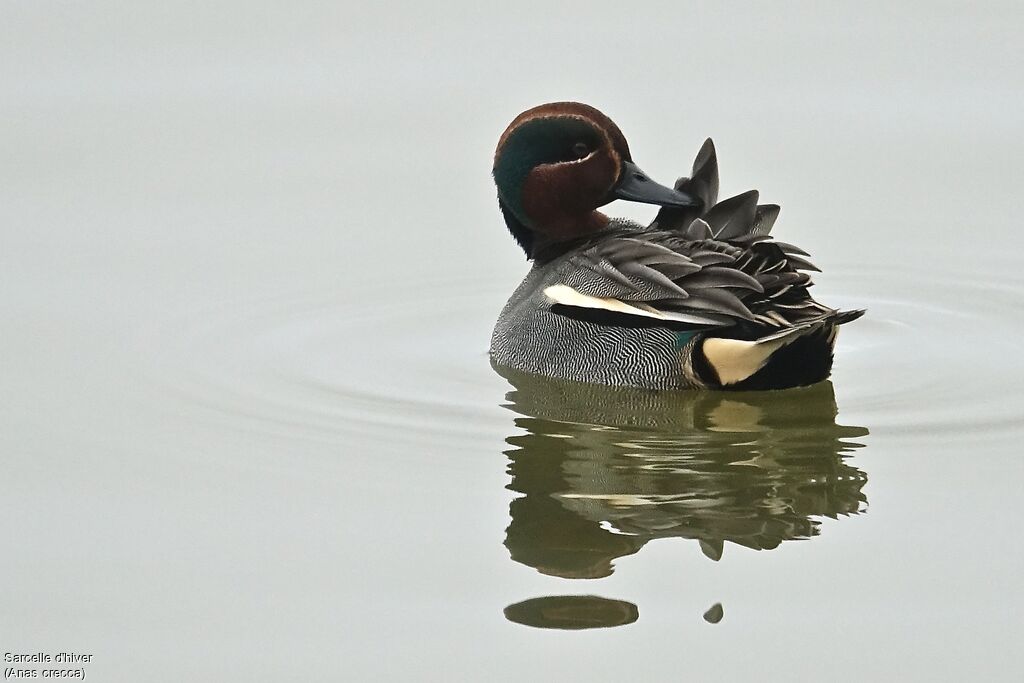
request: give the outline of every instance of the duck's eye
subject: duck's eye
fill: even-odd
[[[590,149],[588,145],[584,142],[578,142],[573,145],[572,150],[573,153],[577,158],[581,159],[585,157],[590,153]]]

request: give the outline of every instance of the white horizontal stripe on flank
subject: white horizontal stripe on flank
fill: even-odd
[[[617,299],[595,297],[583,294],[565,284],[558,284],[547,287],[543,293],[555,303],[583,308],[599,309],[626,314],[663,320],[670,318],[649,306],[644,305],[643,309],[629,305]]]

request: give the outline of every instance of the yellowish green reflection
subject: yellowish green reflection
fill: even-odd
[[[572,579],[594,579],[611,575],[617,558],[637,553],[652,539],[679,538],[695,540],[706,557],[718,561],[730,543],[757,550],[770,550],[786,541],[811,538],[819,533],[819,520],[864,512],[867,501],[862,491],[868,476],[848,462],[850,452],[863,446],[854,440],[869,434],[867,428],[836,424],[837,409],[831,382],[783,392],[736,393],[714,392],[659,392],[562,382],[497,368],[514,387],[506,397],[520,433],[507,438],[511,490],[523,494],[512,501],[505,543],[513,560],[550,576]],[[622,618],[625,602],[592,596],[546,596],[508,606],[505,616],[518,623],[551,628],[586,628],[622,625],[636,620]],[[708,623],[719,623],[724,610],[718,603],[703,616]]]

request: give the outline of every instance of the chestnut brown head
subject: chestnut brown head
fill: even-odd
[[[542,105],[523,112],[508,127],[501,137],[495,154],[493,172],[501,207],[510,231],[531,259],[539,246],[571,240],[599,230],[607,224],[609,218],[595,210],[617,198],[666,206],[695,206],[699,200],[651,181],[632,161],[627,142],[616,124],[597,109],[581,103],[560,102]]]

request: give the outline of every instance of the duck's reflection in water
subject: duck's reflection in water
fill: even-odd
[[[514,422],[524,433],[508,437],[511,482],[508,488],[523,495],[512,501],[505,544],[514,560],[548,575],[576,579],[600,578],[612,574],[614,559],[638,552],[650,539],[676,537],[696,540],[707,557],[720,560],[726,541],[759,550],[776,548],[782,541],[814,537],[818,532],[817,518],[853,514],[864,511],[866,474],[846,462],[849,452],[862,445],[850,440],[867,435],[868,429],[835,424],[837,411],[831,382],[783,392],[741,393],[705,392],[656,392],[563,382],[497,369],[515,388],[507,394],[508,408],[521,415]],[[568,596],[532,599],[505,609],[512,621],[556,628],[610,626],[625,623],[619,610],[595,608],[585,613],[586,624],[570,626],[572,610],[552,609],[558,616],[545,625],[537,615],[544,613],[544,599],[557,609]],[[529,603],[531,620],[514,617]],[[600,614],[614,617],[600,623]],[[603,599],[584,596],[594,604]]]

